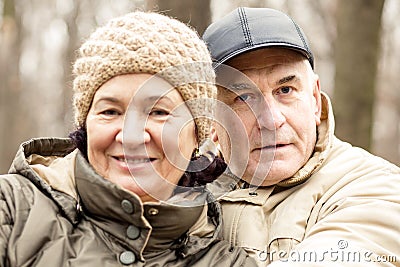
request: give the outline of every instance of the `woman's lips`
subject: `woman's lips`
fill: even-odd
[[[121,168],[126,169],[130,171],[137,171],[145,169],[143,168],[148,168],[151,163],[157,159],[155,158],[154,158],[146,156],[137,156],[133,157],[121,156],[113,156],[114,159],[120,164]]]

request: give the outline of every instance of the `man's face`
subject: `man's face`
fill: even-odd
[[[222,78],[223,82],[218,89],[218,100],[224,103],[217,109],[217,122],[216,129],[222,152],[232,171],[246,181],[254,185],[266,186],[275,184],[294,175],[307,161],[313,153],[316,140],[316,127],[320,124],[321,106],[321,100],[319,80],[306,59],[298,53],[291,50],[279,48],[266,48],[244,53],[230,60],[227,64],[243,73],[245,75],[226,75]]]

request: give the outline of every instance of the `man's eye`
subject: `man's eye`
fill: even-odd
[[[249,101],[251,99],[251,95],[249,94],[243,94],[238,96],[237,95],[236,100],[240,101],[245,102]]]
[[[277,94],[287,94],[291,93],[293,89],[290,87],[286,87],[288,86],[284,87],[283,87],[277,90]]]

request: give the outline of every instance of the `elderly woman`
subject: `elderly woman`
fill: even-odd
[[[253,261],[241,250],[219,240],[221,223],[219,207],[203,187],[221,173],[223,167],[208,149],[213,101],[209,101],[215,94],[210,57],[205,46],[196,33],[180,22],[162,15],[153,13],[135,12],[112,20],[95,31],[81,47],[79,56],[74,66],[74,99],[76,130],[68,139],[34,139],[23,144],[17,154],[9,173],[0,177],[0,266],[255,266]]]

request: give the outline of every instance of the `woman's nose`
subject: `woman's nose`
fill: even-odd
[[[129,113],[125,118],[123,126],[119,135],[120,140],[126,145],[130,146],[134,146],[146,143],[150,141],[150,135],[149,130],[146,126],[146,118],[142,118],[134,113]]]

